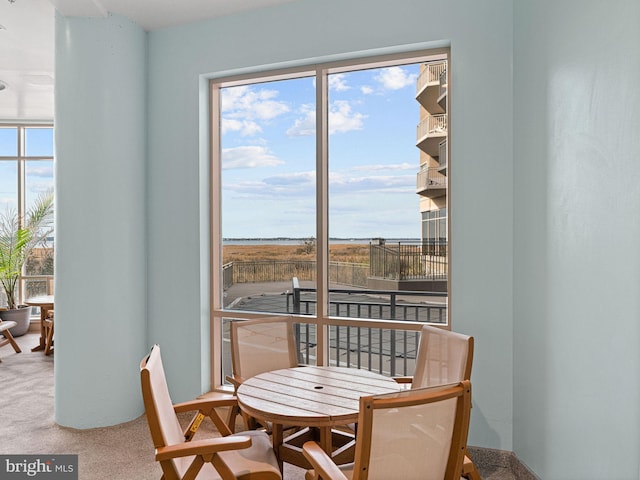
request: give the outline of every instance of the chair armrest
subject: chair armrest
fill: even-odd
[[[213,408],[236,406],[237,400],[235,396],[229,395],[229,398],[201,399],[196,399],[175,404],[173,406],[175,412],[180,413],[198,410],[203,411],[209,411]]]
[[[392,377],[393,380],[400,384],[409,384],[413,382],[413,377]]]
[[[230,376],[228,375],[224,378],[226,378],[226,380],[232,384],[234,388],[234,392],[237,391],[238,387],[243,383],[244,379],[240,377],[236,376]]]
[[[205,455],[212,454],[223,451],[249,448],[251,445],[251,438],[247,436],[238,435],[240,436],[230,436],[189,442],[163,447],[156,448],[156,460],[161,461],[168,460],[173,458],[196,455]]]
[[[348,480],[345,475],[317,443],[312,441],[308,441],[303,444],[303,454],[305,457],[311,464],[316,473],[324,480]]]

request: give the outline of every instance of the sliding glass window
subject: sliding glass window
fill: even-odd
[[[403,374],[410,370],[422,323],[447,325],[448,289],[447,220],[448,56],[447,51],[432,51],[349,62],[343,62],[211,81],[212,219],[212,314],[215,385],[231,372],[227,323],[232,319],[247,319],[281,315],[297,317],[296,337],[302,362],[366,368],[390,374]],[[442,209],[438,251],[428,247],[434,240],[423,221]]]
[[[21,218],[27,213],[41,194],[54,191],[54,154],[53,127],[49,125],[0,125],[0,215],[9,215],[18,213]],[[19,303],[30,297],[53,293],[54,263],[54,233],[34,249],[28,259],[19,282]],[[6,305],[4,293],[0,288],[0,306]],[[37,309],[32,309],[32,315],[38,315]]]

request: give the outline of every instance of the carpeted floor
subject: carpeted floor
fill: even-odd
[[[17,355],[8,345],[0,349],[0,380],[2,405],[0,409],[0,454],[77,454],[79,463],[79,480],[158,480],[162,477],[161,469],[154,459],[153,446],[144,415],[131,422],[110,427],[85,430],[78,430],[61,427],[54,422],[54,395],[53,380],[54,355],[46,356],[41,352],[31,352],[31,348],[38,343],[38,334],[29,333],[16,339],[23,352]],[[478,467],[484,480],[509,480],[515,478],[506,468]],[[305,471],[285,463],[284,480],[303,480]],[[197,435],[215,435],[214,430],[203,423],[202,431]]]
[[[54,423],[53,355],[47,357],[40,352],[30,352],[31,348],[38,343],[38,335],[29,333],[16,339],[23,352],[17,355],[9,345],[0,349],[0,379],[2,403],[0,410],[0,454],[78,454],[80,480],[159,480],[163,474],[154,459],[153,446],[144,415],[131,422],[111,427],[86,430],[78,430],[61,427]],[[302,480],[305,471],[285,464],[285,479],[290,480]],[[204,421],[202,435],[214,435],[213,431],[204,427]]]

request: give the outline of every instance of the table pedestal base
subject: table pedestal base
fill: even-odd
[[[339,465],[353,462],[355,450],[355,438],[354,434],[334,429],[330,427],[307,427],[284,438],[282,426],[273,424],[273,446],[282,468],[282,462],[286,462],[307,469],[313,468],[302,453],[302,445],[308,441],[314,441],[318,443],[328,455],[330,455],[334,462]]]

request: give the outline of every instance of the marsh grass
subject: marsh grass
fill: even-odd
[[[315,261],[315,248],[310,253],[304,244],[298,245],[223,245],[223,263],[235,261],[244,261],[248,262],[253,261]],[[329,247],[330,252],[329,257],[331,262],[340,262],[369,264],[369,244],[331,244]]]

